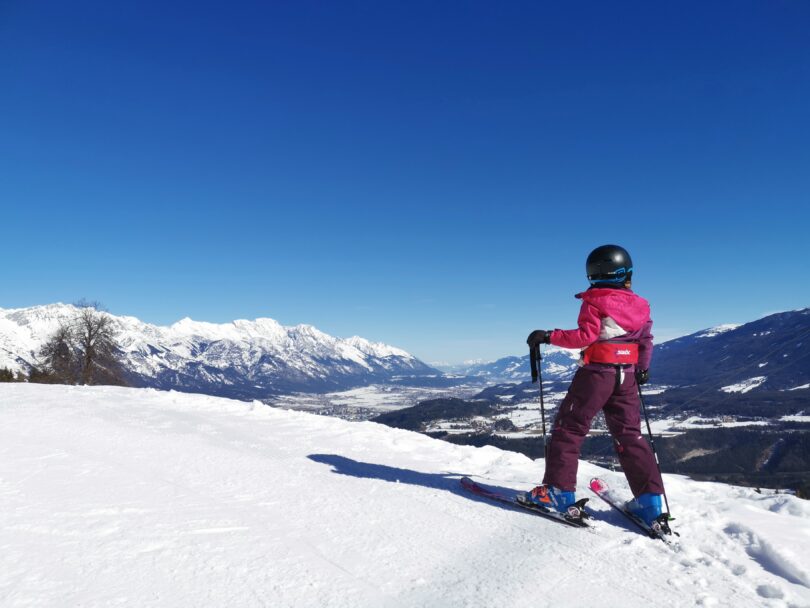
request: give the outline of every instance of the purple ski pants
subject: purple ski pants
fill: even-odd
[[[567,491],[575,491],[580,448],[589,430],[593,418],[600,410],[604,410],[605,418],[618,454],[619,460],[634,496],[646,493],[663,494],[663,483],[650,447],[640,430],[640,401],[633,367],[625,368],[624,381],[620,385],[618,370],[612,367],[591,365],[581,368],[577,371],[567,394],[560,406],[556,416],[546,457],[546,469],[543,482]]]

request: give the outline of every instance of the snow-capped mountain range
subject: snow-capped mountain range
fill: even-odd
[[[805,389],[810,380],[810,348],[810,308],[773,314],[745,324],[724,324],[655,345],[651,369],[653,382],[660,385],[709,387],[715,385],[723,393],[748,392],[755,389],[784,391]],[[480,363],[456,369],[457,373],[486,379],[493,382],[526,382],[529,378],[529,354],[522,356],[506,357],[493,362]],[[544,350],[542,373],[544,380],[569,382],[576,370],[579,351],[549,347]]]
[[[333,390],[389,381],[399,376],[433,375],[437,372],[404,350],[358,337],[340,339],[322,332],[310,325],[283,326],[273,319],[239,320],[223,324],[199,322],[186,318],[170,326],[151,325],[133,317],[111,315],[122,350],[124,366],[134,386],[181,390],[241,398],[260,398],[287,392]],[[0,309],[0,366],[24,372],[37,365],[39,349],[60,324],[68,322],[78,310],[73,305],[53,304],[19,309]]]
[[[522,356],[511,356],[488,362],[478,362],[465,366],[457,368],[456,372],[463,375],[492,382],[525,382],[529,377],[530,373],[529,354]],[[544,380],[570,380],[577,368],[577,363],[580,357],[580,351],[555,347],[545,347],[543,351],[542,372]]]

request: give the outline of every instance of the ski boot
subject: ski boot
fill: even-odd
[[[625,509],[630,513],[652,528],[654,523],[657,522],[662,515],[662,494],[645,493],[629,501],[625,505]]]
[[[534,488],[531,492],[524,493],[522,497],[522,502],[538,506],[546,510],[559,512],[572,519],[582,519],[588,516],[583,507],[587,499],[577,501],[575,497],[575,492],[571,491],[565,491],[551,485],[544,484]]]

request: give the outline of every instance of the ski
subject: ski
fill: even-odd
[[[584,505],[588,499],[582,499],[570,507],[568,515],[545,509],[532,503],[521,501],[523,494],[506,495],[492,491],[482,486],[465,476],[460,481],[462,488],[476,495],[498,502],[522,509],[556,522],[573,527],[584,528],[590,527],[584,520],[588,516],[584,509]]]
[[[666,536],[673,534],[668,522],[666,513],[662,515],[650,526],[624,508],[624,503],[607,484],[604,480],[597,478],[593,478],[589,485],[591,490],[600,498],[613,508],[621,513],[630,521],[642,532],[651,538],[660,540],[666,544],[670,544],[670,540]]]

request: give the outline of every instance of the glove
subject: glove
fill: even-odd
[[[642,385],[648,382],[649,378],[649,370],[636,369],[635,374],[636,380],[638,385]]]
[[[527,343],[532,350],[537,346],[541,344],[550,344],[550,338],[551,332],[544,330],[535,330],[527,337]]]

